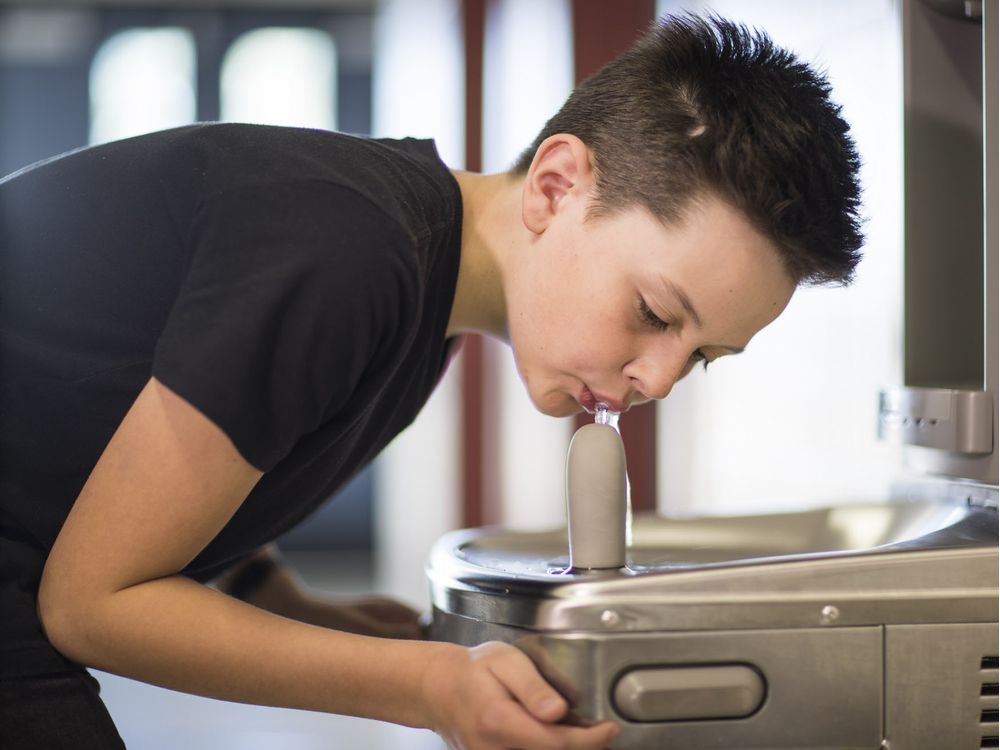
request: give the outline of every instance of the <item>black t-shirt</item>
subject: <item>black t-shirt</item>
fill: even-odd
[[[41,673],[71,666],[43,639],[34,603],[45,558],[89,473],[140,389],[153,375],[209,417],[264,476],[222,531],[182,572],[204,581],[301,521],[372,458],[414,418],[441,376],[450,346],[445,337],[459,267],[462,201],[457,184],[428,141],[369,141],[324,131],[247,125],[209,124],[180,128],[77,151],[37,164],[0,182],[0,675]]]

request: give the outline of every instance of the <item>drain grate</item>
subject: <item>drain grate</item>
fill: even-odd
[[[1000,657],[993,655],[987,655],[982,657],[980,664],[980,706],[981,710],[979,725],[981,736],[980,748],[1000,748],[1000,734],[998,734],[998,686],[998,664]]]

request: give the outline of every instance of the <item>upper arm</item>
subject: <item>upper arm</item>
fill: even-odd
[[[314,432],[322,423],[358,407],[357,393],[368,386],[370,371],[406,346],[417,322],[411,312],[419,305],[418,260],[407,234],[366,199],[348,189],[306,180],[279,186],[271,184],[228,190],[205,200],[191,231],[192,256],[176,300],[155,345],[152,374],[225,430],[251,464],[267,472],[285,458],[304,435]]]
[[[203,414],[153,378],[140,393],[100,457],[71,510],[46,562],[39,594],[39,611],[47,631],[71,620],[100,598],[144,581],[175,574],[187,565],[225,525],[262,475],[242,457],[225,434]]]

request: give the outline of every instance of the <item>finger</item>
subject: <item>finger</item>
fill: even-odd
[[[573,750],[602,750],[608,747],[621,731],[621,727],[613,722],[604,722],[587,728],[563,726],[555,726],[550,729],[565,743],[561,746]]]
[[[531,660],[521,652],[515,649],[511,649],[489,662],[490,671],[535,718],[550,723],[558,720],[568,711],[568,705],[564,698],[540,675]]]
[[[527,636],[519,639],[512,644],[529,657],[542,677],[559,692],[571,707],[575,705],[580,701],[580,692],[567,675],[554,659],[551,653],[544,647],[538,636]]]
[[[565,750],[568,741],[554,730],[563,728],[539,722],[521,704],[509,699],[495,702],[479,718],[478,729],[482,737],[503,747],[530,748],[534,750]]]

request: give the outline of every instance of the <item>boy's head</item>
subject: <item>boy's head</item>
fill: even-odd
[[[774,243],[791,278],[800,283],[849,283],[860,257],[858,156],[838,107],[829,100],[830,87],[823,77],[774,44],[766,35],[718,18],[666,17],[627,52],[579,86],[514,165],[514,173],[526,174],[542,141],[557,133],[575,134],[588,147],[597,180],[591,216],[609,216],[621,209],[642,206],[667,224],[677,223],[698,200],[715,196],[741,211],[755,228]]]

